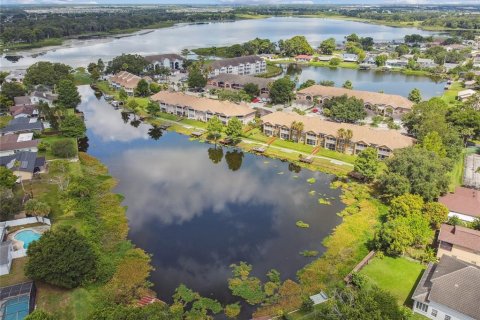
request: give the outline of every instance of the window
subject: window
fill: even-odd
[[[441,241],[440,244],[440,248],[447,251],[452,251],[453,246],[452,244],[447,242]]]
[[[416,303],[416,308],[424,312],[427,312],[428,310],[428,305],[420,302],[418,300]],[[445,320],[447,320],[446,318]]]
[[[447,315],[446,314],[444,320],[451,320],[451,316]]]
[[[431,314],[433,317],[437,317],[437,315],[438,311],[436,309],[432,309]]]

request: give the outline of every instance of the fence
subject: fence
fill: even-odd
[[[6,227],[12,227],[30,224],[38,223],[42,223],[46,224],[50,226],[52,224],[51,223],[50,219],[42,217],[26,217],[28,218],[23,218],[19,219],[6,221],[4,225]]]

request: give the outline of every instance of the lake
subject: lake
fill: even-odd
[[[154,140],[150,125],[141,124],[137,127],[132,126],[128,119],[101,98],[97,100],[89,86],[79,86],[82,102],[79,109],[85,113],[88,139],[88,153],[100,159],[119,182],[115,191],[125,196],[124,205],[128,206],[129,238],[136,245],[153,255],[152,262],[155,269],[151,277],[155,290],[161,299],[168,301],[177,286],[182,283],[208,297],[215,298],[225,303],[240,300],[230,295],[227,280],[231,275],[230,265],[242,261],[253,264],[253,275],[262,276],[272,267],[281,273],[282,279],[295,279],[296,272],[314,259],[301,256],[300,251],[308,250],[324,251],[322,241],[342,219],[337,215],[345,206],[339,201],[340,191],[329,188],[333,176],[296,167],[284,162],[250,154],[231,148],[220,149],[208,144],[192,141],[188,137],[172,132],[164,132],[158,140]],[[310,228],[300,228],[295,225],[298,219],[308,223]],[[323,205],[318,203],[319,198],[329,198],[332,205]],[[313,177],[317,180],[312,185],[306,180]]]
[[[298,67],[288,69],[292,79],[298,78],[298,85],[310,79],[314,79],[317,83],[323,80],[330,80],[335,82],[335,86],[340,87],[345,81],[349,80],[352,82],[354,89],[377,92],[382,91],[389,94],[395,94],[407,97],[412,89],[417,88],[421,91],[422,98],[426,99],[443,94],[445,84],[444,80],[436,81],[429,77],[422,76],[406,75],[399,72],[386,72],[367,70],[361,70],[342,68],[332,68],[324,67],[302,66],[298,65]]]
[[[24,57],[15,63],[9,61],[2,56],[0,63],[1,69],[25,68],[38,61],[61,62],[75,67],[82,66],[87,66],[89,62],[96,62],[99,57],[107,61],[123,53],[137,53],[142,55],[179,52],[183,49],[213,46],[224,46],[248,41],[257,37],[269,39],[273,41],[289,38],[296,35],[305,35],[312,45],[317,46],[323,40],[333,37],[339,42],[343,41],[345,36],[354,32],[363,37],[372,37],[375,41],[402,40],[405,35],[415,33],[423,35],[429,35],[434,33],[413,28],[400,28],[343,20],[316,18],[276,17],[275,18],[244,20],[232,22],[215,22],[203,24],[181,24],[168,28],[157,29],[151,32],[131,35],[126,37],[75,41],[68,47],[63,47],[48,51],[44,54],[32,56],[32,52],[21,53]]]

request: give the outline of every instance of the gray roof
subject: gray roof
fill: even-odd
[[[221,67],[236,66],[241,64],[250,63],[255,63],[258,61],[264,61],[259,57],[255,55],[251,55],[249,56],[245,56],[227,59],[213,61],[210,65],[211,66],[213,70],[223,68]]]
[[[29,105],[31,104],[31,100],[29,96],[21,96],[17,97],[14,97],[14,104],[17,105]]]
[[[430,263],[423,275],[412,296],[412,299],[428,302],[431,301],[445,306],[451,309],[473,318],[480,319],[480,267],[454,258],[447,255],[443,255],[437,264]]]
[[[53,94],[46,92],[35,91],[30,95],[43,99],[48,100],[52,102],[58,98],[58,95]]]
[[[254,84],[258,85],[259,89],[263,88],[267,88],[269,84],[273,82],[273,80],[265,78],[262,78],[245,75],[239,75],[222,73],[210,79],[209,81],[223,82],[227,82],[232,84],[235,83],[235,84],[244,85],[248,83],[254,83]]]
[[[36,165],[37,157],[37,152],[22,151],[11,155],[0,157],[0,166],[4,166],[9,169],[33,173],[35,169]],[[18,162],[18,166],[15,166],[15,162]]]
[[[30,131],[42,131],[44,128],[42,122],[35,118],[30,118],[22,117],[20,118],[16,118],[10,121],[8,125],[3,128],[0,129],[0,134],[11,133]]]
[[[8,263],[9,262],[8,257],[8,253],[12,244],[12,241],[10,240],[3,242],[0,243],[0,265],[3,265]]]
[[[150,63],[157,61],[162,61],[166,59],[173,60],[177,59],[178,60],[185,60],[183,57],[177,54],[158,54],[160,55],[155,55],[145,56],[144,58]]]

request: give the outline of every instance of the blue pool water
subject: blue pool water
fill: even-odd
[[[29,297],[26,295],[17,297],[7,300],[4,306],[4,313],[3,320],[23,320],[29,313]]]
[[[23,246],[26,250],[27,249],[30,243],[39,239],[41,235],[33,231],[29,230],[26,230],[24,231],[19,232],[13,237],[17,240],[23,241]]]

